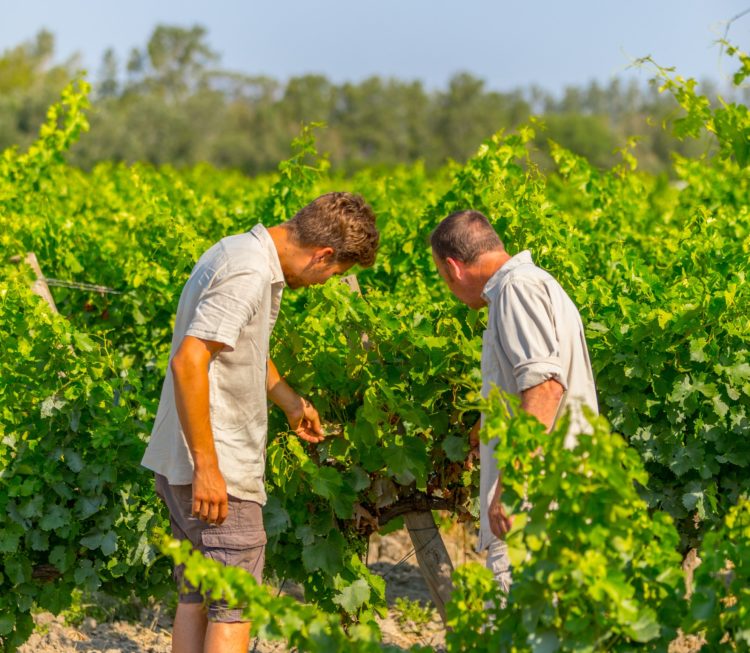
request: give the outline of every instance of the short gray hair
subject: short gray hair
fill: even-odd
[[[432,233],[430,237],[430,243],[436,257],[441,260],[451,258],[469,264],[473,263],[481,254],[494,250],[504,249],[504,245],[487,218],[481,212],[474,210],[463,210],[452,214],[442,220]]]

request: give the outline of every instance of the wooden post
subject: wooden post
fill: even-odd
[[[19,264],[22,260],[30,266],[35,273],[36,279],[32,285],[31,290],[43,299],[49,306],[53,313],[58,313],[54,300],[42,272],[36,256],[33,252],[28,252],[24,260],[19,256],[10,257],[11,262]]]
[[[344,276],[340,278],[341,283],[343,283],[349,287],[351,291],[361,296],[361,289],[359,285],[358,280],[355,274],[349,274],[351,275]]]
[[[355,274],[350,274],[340,278],[340,282],[348,286],[351,291],[361,297],[361,289]],[[369,336],[365,333],[361,333],[361,342],[365,350],[370,350]]]
[[[700,565],[701,560],[698,556],[698,552],[696,548],[691,548],[684,557],[682,564],[682,568],[685,575],[685,583],[686,589],[685,598],[688,599],[692,596],[694,587],[694,575],[695,569]]]
[[[453,589],[452,580],[453,565],[431,512],[427,510],[415,510],[404,513],[404,522],[414,547],[420,571],[427,585],[434,603],[444,624],[446,620],[445,604],[449,601]],[[349,275],[340,279],[354,292],[361,295],[361,291],[356,275]],[[367,348],[369,344],[366,334],[362,334],[363,345]]]
[[[453,565],[431,512],[426,510],[404,513],[404,522],[415,549],[420,571],[427,585],[434,603],[444,624],[446,620],[445,605],[450,599],[453,588],[451,576],[453,571]]]
[[[30,266],[34,272],[36,278],[31,287],[32,292],[38,295],[46,302],[53,313],[58,313],[56,305],[44,277],[39,264],[37,258],[33,252],[28,252],[24,260],[20,255],[12,256],[9,262],[17,264],[24,262]],[[40,564],[33,567],[32,572],[32,579],[44,582],[50,582],[59,578],[62,574],[54,565],[48,564]]]

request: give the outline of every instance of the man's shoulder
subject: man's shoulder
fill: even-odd
[[[228,257],[243,259],[249,253],[262,253],[264,250],[259,240],[250,232],[246,232],[237,234],[226,236],[218,242]]]
[[[252,241],[257,239],[248,239],[246,233],[226,237],[217,242],[201,256],[185,285],[185,292],[190,296],[196,296],[195,293],[201,294],[217,284],[230,282],[243,292],[250,289],[259,289],[271,284],[273,273],[262,250]]]
[[[577,307],[559,281],[549,271],[532,264],[520,266],[509,274],[503,287],[499,290],[497,303],[501,312],[509,310],[513,311],[520,306],[526,307],[531,303],[547,306],[549,310],[558,311],[573,312],[580,317]]]
[[[539,267],[533,263],[529,262],[509,270],[498,290],[500,294],[515,292],[522,292],[526,288],[540,287],[550,283],[557,283],[552,275],[547,271]]]
[[[263,279],[272,277],[272,272],[265,249],[261,243],[249,232],[224,237],[219,243],[223,252],[223,261],[227,272],[257,274]]]

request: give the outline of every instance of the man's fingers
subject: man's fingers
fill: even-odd
[[[218,523],[218,519],[220,512],[220,504],[217,502],[213,502],[209,504],[208,511],[207,519],[208,523]]]
[[[225,481],[218,468],[208,468],[200,469],[196,468],[193,478],[192,509],[192,515],[210,524],[220,524],[225,520],[228,508],[228,498]]]
[[[318,435],[323,435],[324,433],[321,424],[319,415],[316,409],[310,403],[305,400],[306,404],[305,416],[302,425]]]
[[[501,539],[505,539],[505,536],[511,531],[514,518],[514,515],[498,514],[491,514],[489,517],[489,523],[491,532],[497,537]]]
[[[490,528],[493,534],[500,539],[504,539],[504,537],[506,532],[501,522],[497,522],[493,520],[490,523]]]
[[[203,514],[203,508],[204,502],[200,499],[194,499],[193,504],[193,509],[192,513],[195,518],[203,519],[202,512]]]
[[[193,499],[192,515],[208,523],[218,525],[224,522],[228,514],[228,499],[226,496],[222,499],[207,500]]]
[[[505,534],[508,534],[512,529],[513,524],[515,515],[503,515],[503,518]]]
[[[317,435],[311,432],[304,427],[301,427],[296,430],[297,435],[302,439],[309,442],[316,443],[320,442],[324,440],[324,435]]]
[[[227,517],[228,513],[228,500],[223,502],[219,506],[219,516],[216,522],[218,526],[223,523]]]
[[[211,503],[208,520],[209,523],[213,523],[219,526],[226,519],[228,512],[228,497],[226,497],[222,500]]]
[[[303,399],[305,406],[305,416],[295,430],[300,437],[309,442],[317,443],[324,439],[325,434],[321,425],[319,414],[309,401]]]
[[[311,430],[315,433],[321,436],[324,436],[324,431],[321,424],[319,416],[316,411],[313,419],[311,421]]]

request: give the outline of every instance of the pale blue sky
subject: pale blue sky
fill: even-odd
[[[211,2],[192,0],[0,0],[0,52],[31,37],[42,27],[56,34],[60,60],[78,51],[92,76],[97,72],[103,51],[112,45],[123,64],[132,46],[142,47],[156,23],[206,26],[210,45],[221,54],[223,67],[252,74],[265,74],[284,80],[291,76],[311,72],[323,73],[336,82],[360,80],[373,74],[423,80],[429,88],[443,87],[454,72],[468,71],[484,78],[492,89],[504,90],[536,84],[557,93],[567,84],[583,84],[594,78],[604,83],[614,75],[635,76],[644,81],[651,75],[645,72],[624,72],[632,58],[651,55],[662,65],[675,66],[682,75],[721,81],[733,67],[719,61],[719,50],[713,43],[723,35],[727,20],[750,7],[750,0],[570,0],[566,1],[450,0],[281,0],[267,1],[215,0]],[[750,14],[732,25],[729,38],[745,49],[750,49]]]

